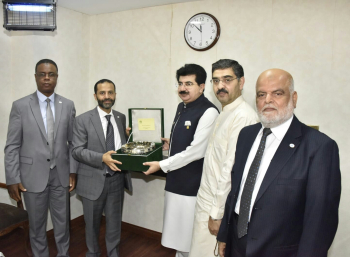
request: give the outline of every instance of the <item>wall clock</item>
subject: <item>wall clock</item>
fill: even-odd
[[[197,51],[204,51],[209,49],[213,47],[217,42],[220,36],[220,25],[217,19],[212,15],[208,13],[198,13],[190,18],[187,23],[184,30],[184,36],[185,40],[189,47]]]

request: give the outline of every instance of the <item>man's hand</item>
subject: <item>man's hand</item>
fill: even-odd
[[[219,255],[220,257],[224,257],[225,255],[226,243],[222,242],[218,242],[219,244],[218,243],[219,249]]]
[[[146,162],[142,164],[145,166],[150,166],[148,170],[145,172],[144,173],[145,175],[149,175],[156,172],[157,171],[161,169],[159,163],[160,162],[155,161],[153,162]]]
[[[74,190],[76,183],[76,175],[75,173],[71,173],[69,179],[69,187],[70,185],[69,192],[70,192]]]
[[[130,135],[131,128],[129,127],[127,127],[125,132],[126,132],[127,137],[131,136]]]
[[[217,236],[221,224],[221,220],[214,221],[209,215],[208,228],[211,234]]]
[[[162,149],[162,150],[167,151],[165,150],[169,150],[170,139],[168,138],[161,138],[161,139],[164,143]]]
[[[18,202],[19,201],[21,201],[21,196],[19,190],[22,191],[27,191],[23,186],[21,183],[17,183],[19,184],[7,185],[8,192],[11,198]]]
[[[116,153],[115,151],[109,151],[104,154],[103,155],[102,160],[111,170],[116,171],[122,171],[114,164],[122,164],[122,163],[116,160],[112,159],[111,154]]]

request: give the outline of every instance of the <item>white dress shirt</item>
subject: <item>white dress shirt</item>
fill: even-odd
[[[249,104],[243,100],[243,96],[240,96],[233,102],[225,106],[215,122],[215,125],[211,134],[206,151],[204,160],[203,171],[201,182],[197,197],[197,202],[201,210],[205,210],[213,219],[222,219],[224,211],[226,200],[231,188],[231,172],[235,157],[236,144],[238,136],[242,128],[249,125],[257,123],[259,120],[257,114]]]
[[[44,124],[46,132],[47,134],[47,127],[46,114],[47,104],[46,99],[49,98],[50,100],[50,106],[53,114],[53,118],[55,122],[55,108],[54,103],[55,97],[55,93],[54,93],[49,97],[46,96],[39,91],[37,89],[37,94],[39,102],[40,109]]]
[[[121,141],[119,132],[114,116],[112,110],[109,114],[104,111],[98,106],[95,108],[97,108],[101,121],[105,139],[106,139],[106,137],[108,121],[105,116],[110,114],[111,116],[110,120],[112,124],[114,130],[114,134],[115,150],[117,150],[121,148]]]
[[[281,142],[290,126],[293,119],[293,115],[292,117],[282,124],[278,126],[271,129],[272,133],[267,136],[265,148],[257,176],[256,181],[252,195],[249,217],[250,221],[251,212],[261,185],[271,161]],[[257,136],[253,144],[247,159],[242,178],[240,186],[239,194],[237,200],[235,208],[235,212],[239,215],[240,203],[241,197],[244,186],[250,167],[253,161],[260,143],[262,136],[264,127],[262,127]]]

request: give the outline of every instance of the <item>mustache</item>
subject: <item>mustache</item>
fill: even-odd
[[[113,99],[106,99],[104,100],[103,101],[103,102],[107,101],[111,101],[112,103]]]
[[[263,111],[267,109],[267,108],[271,108],[277,110],[277,108],[275,106],[271,105],[265,105],[262,109],[261,111]]]
[[[216,94],[219,95],[217,94],[224,93],[228,93],[228,91],[226,89],[222,88],[218,90],[217,90]]]
[[[185,95],[189,93],[185,91],[181,91],[180,90],[179,94]]]

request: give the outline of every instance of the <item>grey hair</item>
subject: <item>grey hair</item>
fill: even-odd
[[[294,80],[291,76],[290,80],[289,78],[287,83],[289,84],[289,90],[291,95],[294,91]]]

